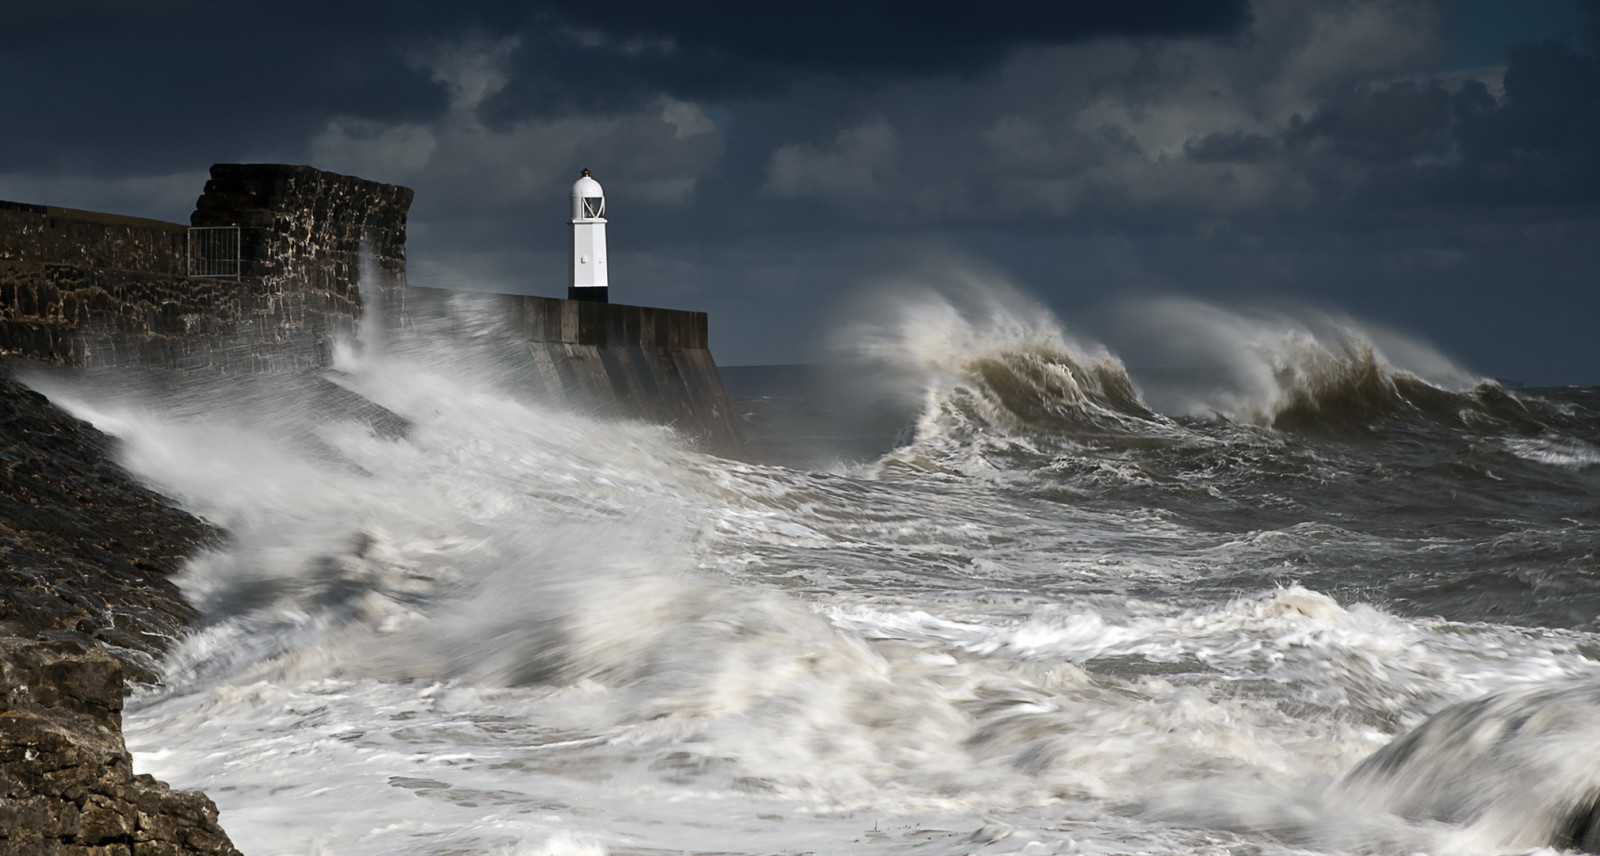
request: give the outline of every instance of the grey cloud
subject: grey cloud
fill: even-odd
[[[1257,163],[1265,161],[1281,153],[1283,147],[1278,140],[1258,132],[1238,130],[1229,132],[1218,132],[1184,142],[1184,150],[1189,158],[1199,163]]]
[[[1333,101],[1308,120],[1290,130],[1286,139],[1296,143],[1326,142],[1333,156],[1369,165],[1375,170],[1364,191],[1351,198],[1356,203],[1447,209],[1464,203],[1480,209],[1515,206],[1520,216],[1565,216],[1560,211],[1600,202],[1600,162],[1594,154],[1600,135],[1600,56],[1579,53],[1556,41],[1514,47],[1508,53],[1503,96],[1497,100],[1482,81],[1467,81],[1452,93],[1439,84],[1399,83]]]
[[[28,166],[102,175],[124,174],[132,162],[147,170],[190,169],[197,162],[283,153],[334,112],[401,118],[431,114],[445,102],[444,93],[405,60],[387,15],[358,16],[335,4],[320,12],[292,4],[267,10],[187,2],[114,4],[80,3],[8,3],[0,14],[0,80],[5,81],[0,107],[0,161],[12,168]]]
[[[1251,19],[1247,0],[1124,0],[1118,3],[1072,4],[1020,3],[996,9],[905,0],[865,3],[852,0],[817,0],[802,4],[759,4],[688,0],[670,4],[644,0],[613,0],[598,4],[541,3],[543,11],[574,26],[601,31],[624,43],[629,39],[650,38],[672,47],[677,61],[705,63],[708,68],[774,67],[830,75],[885,74],[890,76],[969,71],[998,61],[1007,49],[1025,45],[1063,44],[1104,37],[1223,37],[1238,33]]]
[[[1459,135],[1462,155],[1471,164],[1508,166],[1526,179],[1531,171],[1564,173],[1567,179],[1596,178],[1594,150],[1600,137],[1600,55],[1576,53],[1562,43],[1548,42],[1521,46],[1510,50],[1505,78],[1504,104],[1495,110],[1474,109],[1463,115]],[[1600,183],[1589,181],[1587,195],[1591,200],[1600,195]]]
[[[765,189],[774,195],[782,197],[818,196],[835,198],[845,202],[870,202],[881,197],[884,184],[892,177],[898,161],[899,140],[894,128],[881,117],[874,117],[860,125],[841,131],[829,147],[804,144],[793,144],[781,147],[773,155],[768,167]]]
[[[1439,157],[1450,150],[1450,94],[1437,84],[1421,86],[1407,81],[1369,91],[1360,92],[1329,106],[1308,121],[1294,128],[1290,140],[1301,142],[1321,139],[1330,142],[1336,154],[1362,161],[1389,162],[1421,157]]]

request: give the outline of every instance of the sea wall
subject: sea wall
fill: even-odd
[[[509,320],[528,341],[540,383],[551,398],[602,413],[609,411],[632,418],[674,426],[713,450],[732,452],[738,446],[729,404],[708,344],[708,318],[706,313],[525,296],[512,299]]]
[[[497,367],[504,382],[521,387],[536,399],[594,414],[668,425],[705,450],[733,456],[740,448],[728,399],[708,344],[708,316],[700,312],[531,296],[457,292],[413,287],[406,290],[404,307],[391,307],[387,317],[399,336],[416,333],[424,341],[444,338],[481,348],[485,364]]]
[[[227,276],[191,276],[192,262],[215,263],[213,255],[191,249],[189,226],[47,206],[0,202],[0,355],[76,367],[120,366],[229,372],[305,371],[328,367],[335,342],[353,336],[370,304],[381,303],[386,323],[404,329],[441,301],[435,292],[407,287],[405,237],[412,190],[300,166],[271,164],[215,164],[190,219],[191,227],[237,229],[237,267]],[[528,372],[515,378],[548,399],[598,412],[671,425],[716,452],[733,452],[738,443],[720,378],[708,347],[705,313],[525,296],[492,297],[511,330],[513,358],[526,360]]]
[[[216,164],[191,217],[191,226],[236,228],[237,243],[226,251],[237,266],[227,276],[191,276],[190,229],[178,224],[39,205],[0,203],[0,354],[77,367],[127,366],[228,371],[288,371],[325,366],[335,341],[352,333],[362,310],[360,289],[403,288],[405,225],[411,190],[299,166]]]

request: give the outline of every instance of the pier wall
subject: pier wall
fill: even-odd
[[[295,165],[215,164],[190,219],[190,226],[238,228],[237,275],[190,276],[189,226],[51,206],[0,202],[0,355],[77,367],[136,366],[141,368],[230,372],[307,371],[329,366],[335,342],[353,336],[369,303],[382,303],[386,323],[402,331],[447,299],[449,293],[407,287],[405,235],[412,190]],[[705,313],[525,296],[489,295],[511,336],[510,349],[529,369],[515,379],[547,399],[605,414],[670,424],[721,452],[737,444],[719,374],[708,347]]]
[[[728,399],[708,344],[708,316],[701,312],[532,296],[457,292],[413,287],[404,290],[405,306],[388,310],[390,325],[422,331],[425,339],[444,338],[475,343],[487,363],[499,367],[542,400],[599,415],[627,418],[671,426],[712,452],[734,454],[739,448]]]

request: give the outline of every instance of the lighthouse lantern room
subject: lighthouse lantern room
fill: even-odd
[[[591,175],[589,169],[584,169],[572,189],[572,247],[569,262],[569,299],[608,302],[608,276],[606,256],[605,216],[605,202],[603,188]]]

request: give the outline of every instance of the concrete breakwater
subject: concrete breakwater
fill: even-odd
[[[402,293],[403,302],[392,302],[385,315],[393,326],[427,329],[430,340],[472,339],[503,377],[544,401],[599,415],[634,419],[671,426],[704,449],[721,454],[737,454],[742,444],[734,429],[727,395],[707,343],[708,329],[706,313],[531,296],[452,292],[410,287]],[[464,329],[482,318],[493,319],[490,328]]]

